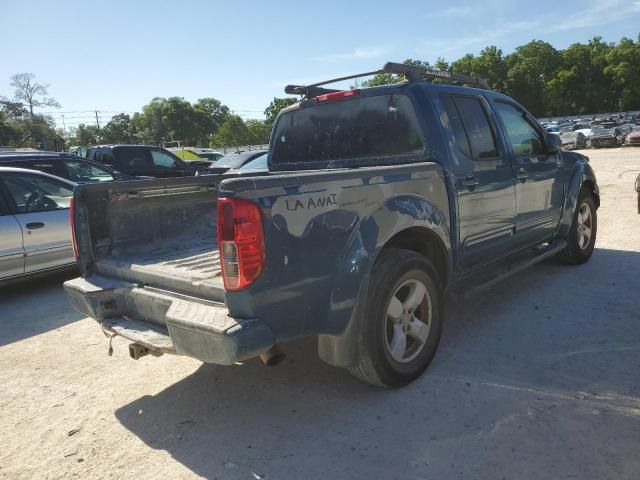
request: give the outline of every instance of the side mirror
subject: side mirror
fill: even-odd
[[[558,152],[562,150],[562,141],[560,135],[554,134],[547,132],[545,135],[545,139],[546,149],[549,154],[553,154]]]

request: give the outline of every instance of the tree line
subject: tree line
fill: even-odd
[[[403,63],[486,78],[491,88],[515,98],[537,117],[576,115],[640,110],[640,33],[636,41],[624,37],[617,43],[607,43],[597,36],[585,43],[575,43],[562,50],[557,49],[547,42],[535,40],[516,48],[514,52],[506,55],[496,46],[487,46],[478,55],[468,54],[450,63],[440,57],[433,65],[421,60],[408,59]],[[380,74],[361,85],[372,86],[393,83],[400,80],[396,75]]]
[[[424,60],[406,59],[405,63],[486,78],[491,88],[515,98],[538,117],[590,114],[604,112],[640,110],[640,33],[636,40],[623,37],[618,43],[607,43],[597,36],[585,43],[575,43],[564,49],[557,49],[547,42],[534,39],[506,56],[497,46],[487,46],[478,55],[468,54],[450,63],[441,57],[432,65]],[[32,73],[12,75],[13,98],[0,97],[0,145],[27,146],[51,149],[67,145],[89,145],[103,143],[160,143],[176,139],[187,145],[217,147],[267,143],[273,122],[281,109],[297,101],[294,97],[274,98],[264,111],[265,120],[243,119],[215,98],[202,98],[192,103],[181,97],[154,98],[139,111],[131,115],[123,113],[113,116],[103,128],[90,124],[81,124],[70,132],[63,132],[50,117],[36,113],[40,107],[59,108],[59,104],[48,95],[48,85],[37,83]],[[397,82],[401,79],[392,74],[380,74],[358,85],[367,87]]]

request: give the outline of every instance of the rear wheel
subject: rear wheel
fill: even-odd
[[[593,252],[595,244],[597,229],[597,212],[593,196],[587,189],[583,188],[579,196],[576,210],[573,221],[567,240],[567,247],[558,253],[558,257],[563,263],[570,264],[582,264],[589,260]]]
[[[429,365],[436,351],[442,331],[442,289],[436,270],[426,258],[411,251],[390,248],[383,251],[374,266],[363,322],[358,364],[349,369],[350,373],[363,382],[383,387],[398,387],[406,385],[420,376]]]

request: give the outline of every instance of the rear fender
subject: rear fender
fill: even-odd
[[[330,364],[343,367],[356,364],[364,311],[369,293],[369,282],[371,271],[379,254],[392,238],[404,231],[415,228],[425,229],[436,235],[448,252],[448,258],[451,259],[450,225],[446,200],[446,192],[443,187],[442,194],[445,198],[435,198],[433,204],[417,196],[409,195],[398,195],[386,200],[383,206],[361,221],[351,237],[332,291],[327,328],[337,334],[319,335],[318,352],[321,359]],[[449,261],[447,276],[451,268]]]

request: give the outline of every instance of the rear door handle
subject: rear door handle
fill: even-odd
[[[32,222],[26,224],[27,229],[32,230],[42,228],[46,225],[44,223],[40,222]]]
[[[460,182],[461,186],[471,189],[472,189],[476,186],[479,185],[479,181],[474,175],[470,174],[469,174]]]
[[[524,182],[527,180],[528,176],[528,175],[525,169],[524,168],[520,168],[517,173],[516,177],[520,182]]]

